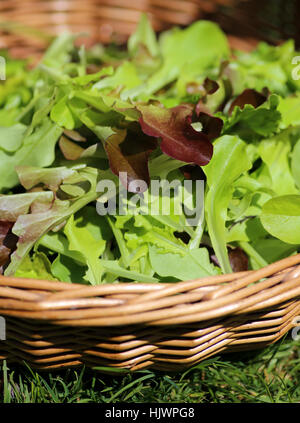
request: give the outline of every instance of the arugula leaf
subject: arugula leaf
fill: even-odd
[[[240,175],[250,169],[252,164],[246,154],[246,146],[244,142],[236,136],[223,136],[214,142],[214,160],[203,169],[207,177],[208,189],[205,201],[207,226],[213,247],[223,272],[230,273],[232,270],[229,262],[226,244],[226,232],[225,223],[227,219],[227,209],[233,193],[233,189],[232,184]]]

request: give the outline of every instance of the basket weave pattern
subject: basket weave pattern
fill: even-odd
[[[233,47],[245,49],[249,49],[257,43],[259,38],[269,42],[276,42],[292,37],[300,46],[300,35],[299,26],[300,6],[298,0],[266,0],[262,2],[254,0],[105,0],[0,0],[0,48],[9,48],[12,55],[25,58],[32,56],[39,56],[49,43],[51,37],[66,31],[83,34],[77,41],[89,45],[99,42],[106,43],[113,41],[119,43],[124,43],[135,28],[142,12],[147,12],[156,31],[162,31],[174,25],[187,25],[198,19],[204,18],[217,21],[226,32]],[[31,26],[35,31],[27,31]]]
[[[161,370],[178,370],[194,364],[218,352],[230,352],[253,349],[265,346],[276,341],[292,328],[295,318],[300,312],[300,254],[280,261],[259,270],[211,277],[173,284],[110,284],[94,287],[86,287],[78,284],[0,277],[0,314],[6,318],[7,340],[0,342],[0,357],[16,363],[25,359],[31,366],[46,369],[78,365],[119,367],[134,370],[149,367]]]
[[[106,43],[112,41],[123,43],[134,30],[140,18],[142,12],[148,13],[155,31],[160,31],[174,25],[187,25],[204,15],[203,13],[214,12],[220,4],[230,4],[235,0],[220,0],[213,2],[206,0],[170,0],[166,1],[158,0],[39,0],[28,0],[24,1],[14,0],[0,0],[0,23],[11,22],[16,23],[15,31],[11,32],[3,30],[0,34],[0,47],[9,47],[13,55],[25,57],[39,53],[45,48],[49,41],[45,35],[56,35],[65,31],[70,31],[77,34],[82,33],[87,35],[80,38],[79,41],[89,45],[99,42]],[[32,27],[44,34],[43,37],[37,37],[35,32],[31,34],[23,30],[22,26],[27,27]]]

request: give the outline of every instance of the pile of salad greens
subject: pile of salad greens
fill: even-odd
[[[124,281],[151,282],[173,282],[235,271],[258,268],[298,252],[300,245],[300,84],[294,58],[297,54],[292,39],[276,47],[262,42],[251,52],[231,51],[226,36],[215,23],[207,21],[199,21],[184,29],[174,28],[156,36],[144,14],[135,32],[129,39],[127,47],[97,45],[87,50],[82,46],[77,48],[75,35],[65,34],[55,39],[38,65],[31,69],[26,61],[11,59],[6,51],[6,80],[0,83],[0,273],[12,276],[95,284]],[[98,182],[108,179],[128,191],[128,200],[139,193],[134,180],[144,181],[148,188],[151,180],[204,180],[204,220],[195,226],[188,226],[185,215],[175,214],[177,197],[173,197],[174,206],[169,215],[142,214],[137,203],[133,214],[100,216],[97,212]],[[121,172],[126,178],[118,178]]]

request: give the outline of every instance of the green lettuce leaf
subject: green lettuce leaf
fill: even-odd
[[[53,281],[57,280],[53,275],[51,264],[46,254],[40,252],[36,252],[32,257],[28,256],[25,258],[21,265],[18,269],[15,274],[16,277],[25,278],[29,278],[43,280],[53,280]]]
[[[293,244],[300,244],[300,195],[287,195],[273,198],[264,204],[261,216],[261,221],[264,227],[270,234],[286,243]]]
[[[214,160],[210,162],[207,166],[203,168],[207,177],[208,189],[205,201],[205,211],[208,230],[213,247],[223,272],[230,273],[232,270],[229,261],[226,245],[226,229],[225,225],[227,218],[227,209],[233,193],[233,189],[232,184],[239,176],[251,168],[252,164],[246,153],[246,144],[236,136],[224,136],[216,140],[214,147]]]
[[[95,239],[87,229],[83,227],[79,227],[74,220],[73,214],[69,219],[64,229],[64,233],[65,233],[68,239],[69,243],[69,249],[76,252],[80,253],[85,262],[88,267],[88,270],[86,274],[86,279],[93,285],[101,283],[104,270],[99,259],[103,253],[105,249],[106,244],[105,240]]]
[[[27,165],[25,166],[45,167],[49,166],[53,163],[55,156],[55,146],[59,138],[62,133],[62,129],[52,122],[51,122],[49,118],[45,118],[40,126],[38,126],[31,135],[27,136],[25,135],[22,141],[22,145],[18,149],[13,155],[0,149],[0,172],[1,176],[0,183],[0,192],[5,188],[11,188],[18,184],[18,176],[15,169],[18,166]]]
[[[214,275],[219,273],[216,267],[210,262],[209,257],[208,250],[204,248],[190,250],[186,250],[184,255],[163,252],[160,248],[153,245],[149,247],[150,258],[151,264],[156,273],[162,277],[173,277],[179,280],[190,280],[208,276]]]

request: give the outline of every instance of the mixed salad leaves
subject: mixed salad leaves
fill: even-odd
[[[292,39],[276,47],[261,42],[253,52],[231,51],[226,36],[216,24],[208,21],[199,21],[184,29],[174,28],[156,37],[147,18],[143,15],[136,31],[129,39],[127,48],[98,45],[88,50],[76,46],[76,35],[64,34],[55,40],[36,67],[29,69],[27,61],[15,60],[7,56],[6,80],[0,83],[0,271],[3,275],[95,284],[125,281],[150,282],[173,282],[235,271],[258,268],[300,251],[300,81],[295,76],[294,58],[297,54]],[[168,216],[142,213],[137,203],[133,213],[102,216],[97,213],[98,182],[106,179],[128,192],[129,196],[142,195],[134,181],[141,180],[148,188],[151,180],[204,180],[204,220],[195,226],[188,226],[184,217],[175,213],[177,197],[173,197],[173,206]],[[157,201],[161,204],[164,200],[162,195]]]

